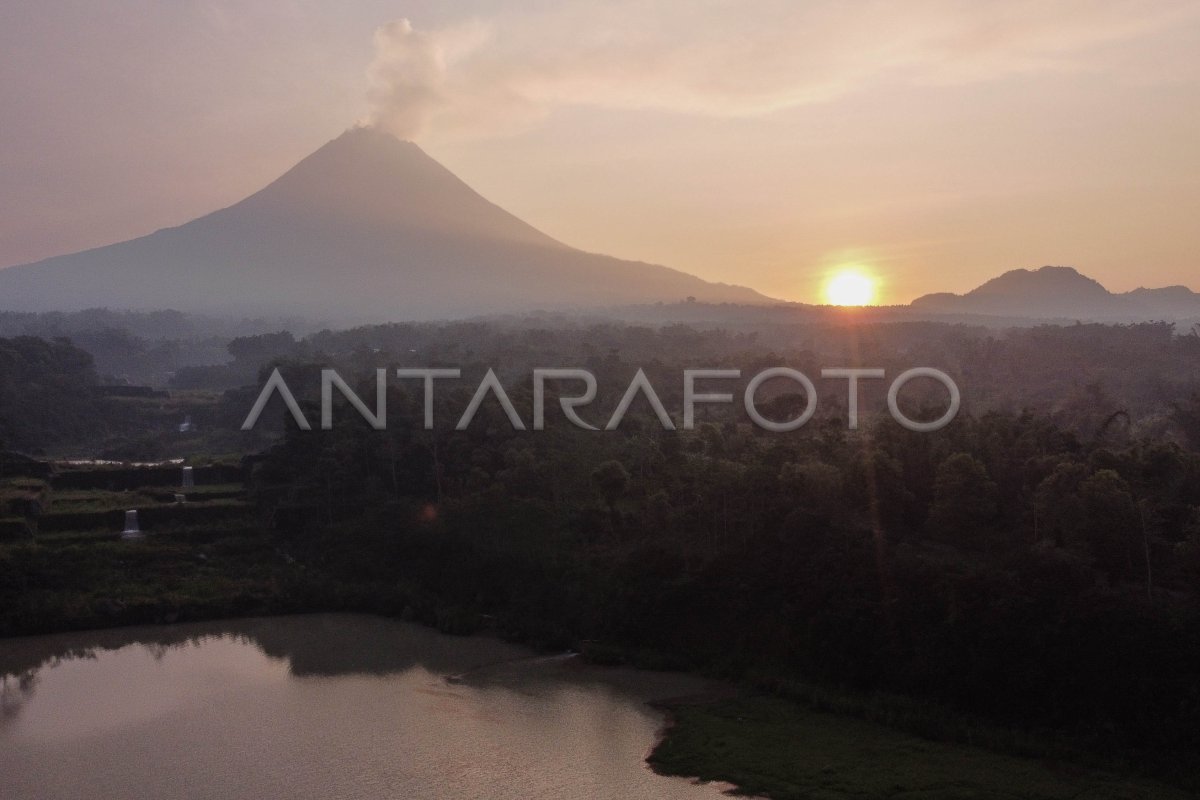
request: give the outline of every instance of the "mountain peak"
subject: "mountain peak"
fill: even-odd
[[[431,165],[448,172],[414,142],[397,138],[391,134],[370,126],[356,126],[347,129],[340,135],[326,143],[296,165],[315,160],[338,159],[348,163],[370,163],[385,170],[412,169],[423,165],[427,168]]]
[[[714,284],[669,268],[582,252],[560,243],[486,199],[417,146],[374,128],[352,128],[313,152],[266,187],[238,203],[182,225],[129,241],[0,271],[0,303],[7,308],[27,310],[70,310],[86,308],[159,309],[256,315],[301,315],[344,322],[420,319],[488,313],[680,301],[689,296],[708,302],[764,303],[769,299],[743,287]]]
[[[1110,296],[1108,290],[1097,281],[1082,274],[1071,266],[1044,266],[1036,270],[1022,269],[1012,270],[986,282],[970,292],[966,296],[1001,295],[1020,295],[1027,298],[1033,295],[1064,297],[1069,298]]]
[[[484,238],[557,248],[565,246],[487,200],[414,143],[370,127],[354,127],[325,144],[264,189],[234,207],[243,212],[281,214],[294,218],[348,221],[361,228],[407,229],[450,234],[459,237]]]
[[[348,128],[329,143],[346,142],[369,143],[374,146],[393,146],[397,144],[418,147],[411,140],[401,139],[379,128],[369,124],[358,124]]]

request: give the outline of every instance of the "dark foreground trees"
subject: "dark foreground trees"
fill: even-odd
[[[90,390],[97,383],[91,356],[64,339],[49,340],[26,336],[8,339],[0,338],[0,440],[15,450],[31,450],[66,441],[81,441],[88,437],[90,427],[100,423],[101,418]]]
[[[962,418],[936,436],[912,433],[884,423],[853,433],[838,418],[815,419],[802,435],[780,436],[716,418],[692,431],[663,431],[648,412],[611,433],[552,426],[541,432],[513,432],[497,408],[486,408],[468,431],[423,431],[401,426],[380,432],[353,423],[325,432],[292,431],[258,469],[256,484],[267,508],[311,504],[314,512],[282,532],[300,557],[343,576],[401,593],[408,613],[463,630],[486,618],[517,635],[557,646],[609,647],[654,663],[707,669],[730,675],[797,677],[864,690],[900,691],[1018,726],[1071,732],[1105,751],[1138,748],[1177,753],[1200,745],[1200,569],[1200,455],[1170,443],[1138,442],[1116,449],[1083,442],[1040,415],[992,413]],[[419,420],[421,397],[400,391],[392,400]]]

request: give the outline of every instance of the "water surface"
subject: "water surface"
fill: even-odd
[[[571,658],[547,657],[485,637],[448,637],[414,625],[369,616],[311,615],[0,640],[0,795],[6,800],[65,798],[229,799],[308,798],[323,800],[531,798],[592,800],[642,798],[693,800],[721,797],[721,787],[654,775],[643,762],[664,719],[646,701],[705,691],[705,682],[689,676],[592,667]]]

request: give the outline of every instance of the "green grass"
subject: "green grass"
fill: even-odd
[[[189,502],[175,506],[172,487],[146,487],[132,491],[68,490],[51,492],[49,510],[39,518],[37,536],[28,537],[23,519],[4,521],[13,531],[0,542],[0,634],[32,633],[154,622],[295,611],[288,588],[308,580],[299,568],[283,558],[269,534],[258,525],[241,484],[203,485],[187,492]],[[134,541],[119,541],[124,509],[139,508],[147,538]],[[10,491],[26,488],[9,480],[0,489]]]
[[[52,495],[52,509],[62,511],[106,511],[174,503],[174,493],[184,493],[190,502],[234,499],[245,495],[245,488],[240,484],[212,484],[185,489],[173,487],[145,487],[126,492],[109,491],[96,489],[55,491]]]
[[[208,524],[172,525],[142,540],[120,541],[114,533],[65,532],[28,542],[0,545],[0,636],[193,619],[205,619],[306,610],[292,602],[289,588],[307,579],[302,570],[284,559],[269,536],[237,519]]]
[[[673,706],[674,724],[648,760],[660,773],[733,783],[743,791],[783,800],[1016,800],[1185,800],[1191,795],[1154,782],[1134,780],[1078,767],[998,754],[978,748],[929,741],[870,722],[813,710],[777,697],[752,696],[701,704]]]

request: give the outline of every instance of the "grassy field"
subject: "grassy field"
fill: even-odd
[[[202,502],[243,497],[245,492],[241,484],[217,484],[186,489],[167,487],[143,488],[127,492],[89,490],[57,491],[53,493],[52,511],[100,511],[141,507],[174,502],[174,493],[179,492],[186,494],[188,502]]]
[[[113,531],[74,531],[39,536],[36,541],[0,546],[0,635],[36,634],[55,631],[279,613],[299,610],[293,598],[306,575],[277,552],[271,539],[240,521],[232,521],[203,525],[174,525],[160,529],[143,540],[120,542]]]
[[[1003,755],[963,745],[932,742],[867,721],[811,710],[790,701],[762,695],[674,706],[670,709],[675,722],[648,760],[659,773],[733,783],[745,792],[783,800],[1124,800],[1186,800],[1193,795],[1154,782],[1134,780],[1072,766]]]
[[[306,610],[295,599],[309,578],[302,568],[284,556],[245,498],[242,484],[215,484],[186,489],[188,503],[175,504],[176,487],[147,487],[126,491],[82,490],[43,491],[40,496],[47,511],[32,523],[20,518],[4,520],[0,540],[0,635],[32,634],[65,630]],[[18,479],[0,482],[0,498],[8,501],[45,486],[42,482]],[[120,541],[125,509],[138,508],[146,539]]]

